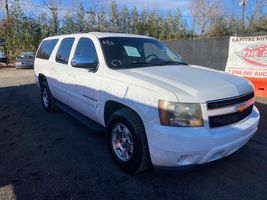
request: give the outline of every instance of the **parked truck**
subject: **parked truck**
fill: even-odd
[[[43,40],[38,49],[35,60],[35,71],[36,81],[40,87],[42,103],[46,111],[53,112],[59,107],[86,123],[105,129],[107,133],[107,145],[113,159],[120,168],[129,173],[137,173],[145,170],[152,166],[170,168],[207,163],[228,156],[245,145],[257,130],[260,116],[258,110],[254,104],[254,96],[253,85],[245,79],[225,73],[198,66],[190,65],[186,63],[178,56],[156,39],[144,36],[114,33],[102,33],[94,32],[92,33],[67,35],[50,37]]]

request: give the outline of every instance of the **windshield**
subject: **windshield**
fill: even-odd
[[[157,40],[153,39],[141,38],[114,37],[109,37],[107,38],[101,38],[100,40],[106,61],[106,62],[109,67],[114,69],[131,68],[154,66],[174,65],[181,64],[187,65],[181,58],[181,57],[177,55]]]
[[[21,52],[21,54],[16,58],[19,59],[34,59],[35,56],[33,52]]]
[[[0,52],[0,56],[1,58],[5,58],[6,56],[4,52]]]

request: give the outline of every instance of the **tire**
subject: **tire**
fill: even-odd
[[[47,112],[52,113],[57,111],[57,108],[54,103],[54,99],[51,93],[47,83],[45,82],[41,84],[41,98],[42,104],[44,108]]]
[[[149,152],[145,130],[142,122],[135,112],[129,109],[123,109],[115,112],[110,118],[107,124],[107,140],[108,148],[115,163],[124,171],[131,174],[135,174],[146,170],[151,167],[151,162]],[[124,136],[119,137],[121,133]],[[122,151],[123,148],[126,151]],[[122,153],[127,152],[129,153]]]

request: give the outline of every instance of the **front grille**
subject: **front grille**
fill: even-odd
[[[247,94],[243,96],[237,97],[226,99],[219,100],[208,102],[207,107],[208,105],[208,109],[212,109],[219,108],[227,106],[236,104],[247,101],[248,100],[254,97],[254,92]]]
[[[212,128],[219,127],[227,125],[234,123],[235,123],[244,119],[252,112],[253,106],[252,104],[251,106],[244,110],[244,111],[236,113],[229,114],[220,116],[210,117],[209,119],[210,127]]]
[[[253,105],[252,105],[240,112],[236,112],[234,113],[217,116],[215,116],[209,117],[209,124],[211,128],[219,127],[235,123],[240,121],[244,119],[249,115],[250,115],[253,109]],[[221,100],[209,102],[207,104],[208,109],[216,109],[225,107],[229,106],[238,105],[236,104],[242,103],[251,99],[254,98],[254,92],[238,97]]]

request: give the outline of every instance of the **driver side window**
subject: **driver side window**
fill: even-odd
[[[87,38],[81,38],[78,43],[74,54],[74,57],[78,56],[90,58],[96,60],[94,61],[98,61],[98,59],[96,51],[94,44],[91,39]]]

